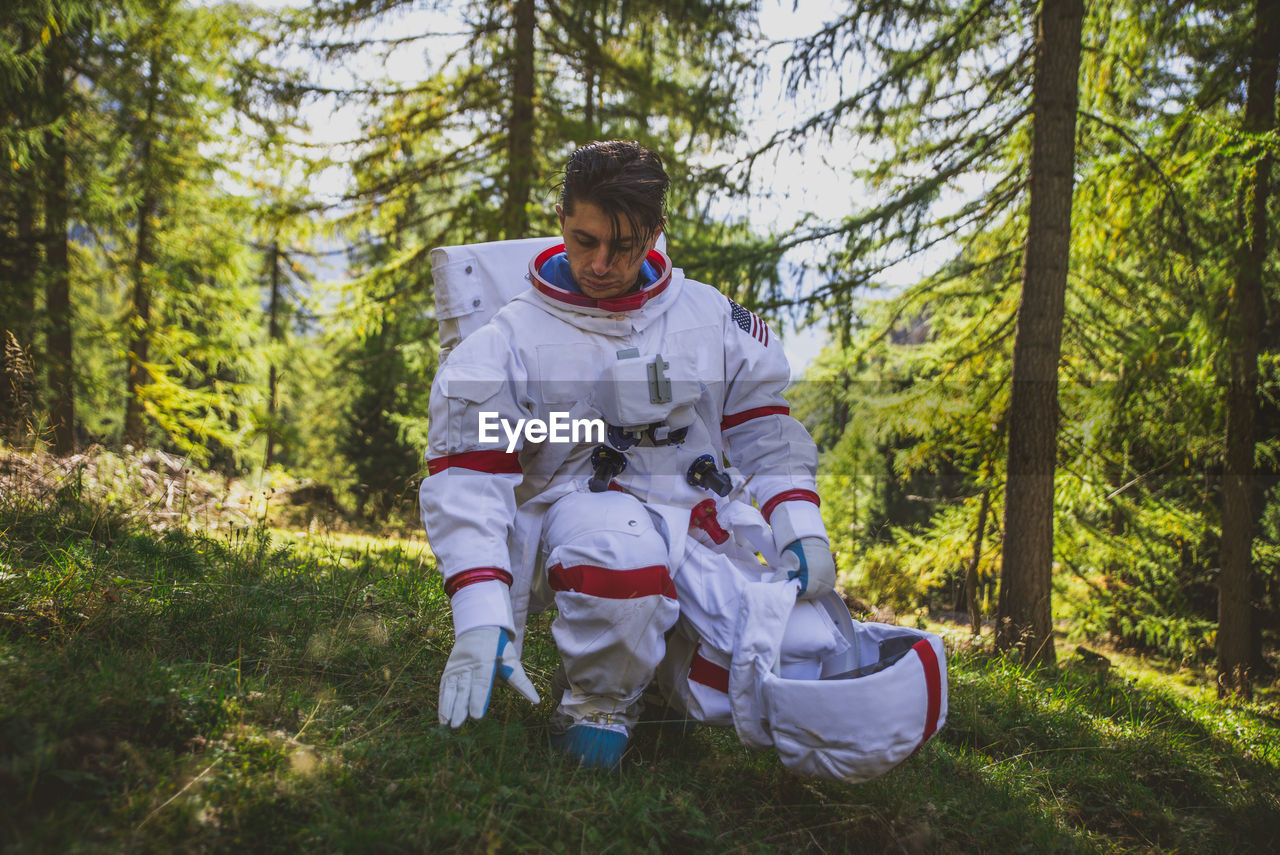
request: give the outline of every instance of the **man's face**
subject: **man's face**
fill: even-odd
[[[596,299],[610,299],[626,293],[634,286],[647,253],[654,248],[661,229],[655,229],[645,242],[638,242],[631,234],[614,235],[611,219],[597,204],[578,200],[574,205],[572,214],[566,214],[560,205],[555,206],[560,220],[570,270],[579,287],[586,296]],[[620,223],[625,230],[626,222],[624,217]]]

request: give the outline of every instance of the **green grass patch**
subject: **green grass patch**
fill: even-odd
[[[452,640],[447,604],[422,541],[314,536],[258,528],[211,536],[180,530],[155,532],[70,502],[57,509],[0,506],[0,838],[6,852],[502,852],[839,851],[862,852],[1265,852],[1280,825],[1280,721],[1274,701],[1224,706],[1207,687],[1137,660],[1121,660],[1106,674],[1067,664],[1052,673],[1027,672],[963,640],[951,645],[951,721],[920,753],[883,779],[856,786],[798,779],[786,773],[773,756],[744,750],[729,730],[703,728],[686,737],[656,723],[640,727],[620,777],[577,770],[547,746],[548,698],[538,709],[500,689],[487,719],[454,734],[436,725],[437,682]],[[525,662],[544,697],[557,660],[545,615],[531,624]]]

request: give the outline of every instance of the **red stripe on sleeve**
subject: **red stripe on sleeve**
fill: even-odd
[[[721,423],[721,430],[723,431],[739,425],[756,418],[769,415],[789,415],[789,406],[767,406],[752,409],[735,414],[724,416]]]
[[[815,492],[804,489],[795,489],[785,491],[776,495],[765,503],[761,508],[761,513],[767,523],[773,512],[780,503],[787,501],[807,501],[820,506],[820,498]]]
[[[513,584],[513,576],[508,572],[498,567],[481,567],[463,571],[452,576],[445,581],[444,588],[445,594],[451,597],[460,589],[475,583],[492,580],[501,581],[509,587]]]
[[[921,746],[936,732],[941,704],[941,676],[937,655],[928,639],[922,639],[911,648],[917,653],[923,666],[927,692],[927,702],[925,724],[920,744]]]
[[[607,599],[628,599],[654,595],[659,595],[672,599],[677,599],[676,590],[665,565],[656,565],[624,570],[618,570],[590,565],[577,565],[566,567],[558,564],[548,569],[548,577],[551,588],[556,591],[573,591]]]
[[[523,474],[517,453],[498,450],[483,450],[447,455],[428,460],[429,474],[434,475],[448,468],[459,468],[493,474]]]
[[[689,681],[697,683],[727,694],[729,686],[729,670],[715,664],[701,656],[699,651],[695,650],[691,663],[688,677]]]

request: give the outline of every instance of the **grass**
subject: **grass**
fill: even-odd
[[[550,700],[535,708],[501,689],[487,718],[454,734],[436,725],[436,685],[452,639],[447,604],[422,542],[352,537],[341,540],[259,528],[212,536],[185,531],[151,532],[72,501],[46,508],[11,502],[0,508],[0,848],[7,852],[672,852],[1266,852],[1280,827],[1280,721],[1274,701],[1227,706],[1203,685],[1137,659],[1120,658],[1106,674],[1067,662],[1053,673],[1027,672],[957,635],[950,647],[950,722],[923,751],[882,779],[856,786],[792,778],[772,756],[741,748],[731,730],[704,728],[684,737],[656,724],[640,728],[620,777],[576,770],[549,751],[545,727]],[[545,696],[556,661],[546,615],[532,623],[525,666]]]

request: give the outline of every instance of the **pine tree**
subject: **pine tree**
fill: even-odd
[[[1264,143],[1246,163],[1238,226],[1241,236],[1227,312],[1226,329],[1229,366],[1226,405],[1225,468],[1221,504],[1222,536],[1217,649],[1219,692],[1252,697],[1251,652],[1253,640],[1253,545],[1258,516],[1255,497],[1257,416],[1259,407],[1258,358],[1262,348],[1262,333],[1267,311],[1263,285],[1264,265],[1270,250],[1267,206],[1273,156]],[[1277,65],[1280,61],[1280,1],[1256,0],[1243,121],[1244,131],[1254,137],[1277,136]]]
[[[255,342],[256,295],[251,276],[253,234],[248,198],[228,191],[239,173],[237,138],[217,126],[232,123],[238,62],[236,55],[251,26],[237,7],[191,7],[178,0],[138,0],[128,16],[102,32],[97,46],[99,69],[94,83],[101,98],[112,106],[113,131],[97,151],[97,163],[117,189],[117,198],[103,201],[96,214],[115,241],[95,246],[104,268],[115,271],[126,293],[122,337],[125,387],[114,398],[124,406],[121,440],[136,447],[163,444],[199,459],[233,469],[254,427],[253,412],[261,395],[261,351]]]
[[[1021,648],[1023,662],[1052,665],[1055,661],[1051,604],[1054,498],[1058,420],[1058,379],[1070,240],[1080,42],[1084,9],[1081,0],[1044,0],[1039,16],[1032,102],[1033,122],[1030,164],[1028,232],[1023,267],[1023,280],[1012,366],[1003,562],[996,642],[1003,649]]]
[[[35,385],[30,358],[36,343],[35,324],[39,258],[37,230],[38,207],[36,172],[37,153],[41,146],[38,83],[44,48],[39,37],[42,23],[36,3],[12,3],[0,15],[0,347],[0,436],[19,442],[33,418]]]
[[[984,1],[926,3],[910,9],[889,3],[860,4],[798,44],[791,62],[793,88],[819,81],[859,46],[871,60],[869,82],[797,128],[791,136],[851,132],[888,143],[889,154],[857,173],[885,200],[831,227],[817,227],[806,238],[844,240],[844,254],[831,266],[829,284],[818,295],[852,314],[854,290],[870,284],[896,263],[950,240],[959,245],[957,260],[904,294],[885,333],[900,319],[929,318],[942,358],[927,385],[935,407],[952,398],[967,365],[983,353],[1005,360],[1015,307],[1018,321],[1008,419],[996,420],[1009,433],[1008,492],[1003,503],[1005,526],[1000,645],[1022,644],[1026,660],[1052,662],[1049,590],[1051,564],[1058,356],[1069,239],[1077,61],[1083,11],[1071,3],[1066,30],[1041,24],[1059,21],[1059,5],[1046,1],[1032,22],[1025,4]],[[963,464],[977,515],[990,510],[989,481],[975,485],[977,471],[990,471],[990,443],[970,438],[965,444],[989,449]],[[979,296],[996,311],[962,310],[958,318],[942,306],[957,291]],[[1004,394],[986,379],[967,391],[980,406],[1004,405]],[[1023,282],[1021,301],[1010,303],[1007,290],[1018,278]],[[976,180],[983,185],[978,193],[960,189]],[[942,338],[953,323],[959,336]],[[979,416],[976,426],[994,426]],[[1024,172],[1029,155],[1030,181]]]
[[[1090,7],[1084,28],[1071,260],[1063,315],[1053,551],[1065,581],[1090,591],[1070,603],[1085,632],[1106,633],[1122,643],[1187,659],[1210,659],[1222,626],[1217,613],[1220,552],[1231,527],[1219,504],[1226,480],[1223,440],[1234,351],[1246,340],[1229,323],[1243,247],[1258,247],[1243,214],[1257,196],[1250,188],[1272,137],[1267,131],[1243,131],[1250,46],[1256,31],[1250,11],[1216,4],[1161,6],[1122,3]],[[898,356],[892,367],[911,382],[899,393],[864,411],[873,426],[904,431],[894,443],[892,478],[922,471],[935,489],[950,461],[965,473],[954,491],[923,524],[890,520],[886,547],[867,546],[861,569],[897,562],[906,571],[929,562],[945,571],[920,574],[921,588],[935,591],[941,576],[967,574],[982,500],[991,484],[989,520],[1007,512],[999,462],[988,477],[981,462],[1002,441],[1014,287],[1022,271],[1011,251],[1027,228],[1022,212],[1017,205],[959,235],[960,252],[895,301],[852,303],[862,319],[853,347],[864,365],[886,353]],[[1230,514],[1242,528],[1275,518],[1277,472],[1273,358],[1264,332],[1261,358],[1235,364],[1258,365],[1258,432],[1249,482],[1255,502],[1247,514]],[[1275,526],[1269,521],[1239,554],[1255,556],[1242,588],[1258,622],[1250,634],[1248,607],[1233,618],[1245,639],[1249,666],[1261,667],[1260,647],[1278,639],[1277,575],[1266,556],[1275,554]],[[872,272],[881,231],[854,246],[833,291]],[[880,336],[916,318],[927,319],[930,334],[924,343],[895,350]],[[1254,313],[1263,330],[1274,322],[1267,309],[1277,295],[1264,274],[1262,310]],[[1017,158],[1028,138],[1015,134],[1006,151]]]
[[[71,190],[68,178],[70,157],[69,130],[74,100],[70,84],[71,62],[75,43],[87,41],[90,32],[87,9],[70,6],[57,11],[42,36],[49,35],[43,63],[40,93],[46,121],[41,164],[43,194],[43,266],[46,343],[44,355],[50,393],[50,425],[55,453],[63,457],[76,451],[76,393],[75,386],[76,354],[73,342],[73,320],[70,261]]]

